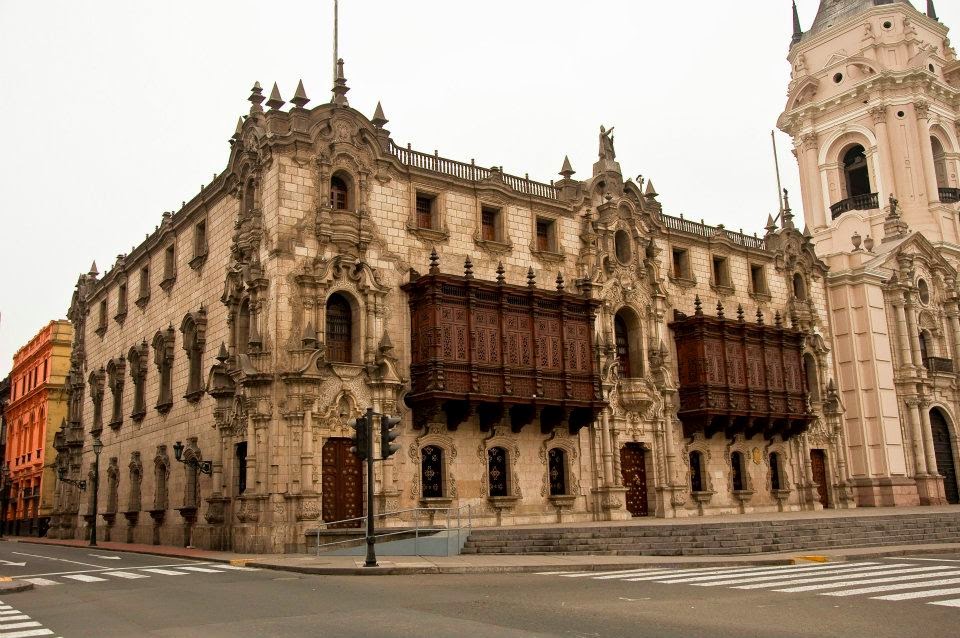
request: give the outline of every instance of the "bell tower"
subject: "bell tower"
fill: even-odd
[[[777,126],[793,137],[800,172],[805,216],[821,258],[850,250],[853,233],[879,241],[885,236],[884,223],[889,214],[899,215],[909,228],[922,233],[933,243],[960,243],[957,203],[960,198],[960,151],[958,127],[960,120],[956,100],[960,86],[960,64],[947,36],[949,30],[938,20],[933,0],[927,0],[925,12],[917,9],[908,0],[822,0],[815,19],[809,30],[803,32],[794,2],[793,33],[788,58],[793,70],[785,109]]]
[[[936,437],[941,422],[951,421],[954,440],[960,411],[960,394],[952,389],[960,380],[960,300],[957,269],[960,259],[960,65],[932,0],[921,10],[907,0],[822,0],[812,25],[804,32],[794,1],[789,61],[792,67],[787,103],[777,126],[792,137],[800,174],[805,219],[818,257],[827,263],[826,291],[837,388],[843,412],[842,427],[835,435],[844,437],[857,503],[862,506],[933,505],[946,503],[945,482],[956,484],[956,465],[937,456],[945,448]]]

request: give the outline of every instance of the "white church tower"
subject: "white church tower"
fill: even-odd
[[[793,36],[788,58],[793,68],[787,103],[777,125],[793,137],[800,174],[805,218],[819,257],[828,264],[828,305],[835,357],[835,375],[843,405],[850,469],[860,506],[957,503],[960,499],[957,482],[958,441],[956,424],[960,414],[960,313],[957,272],[960,261],[960,64],[931,0],[922,12],[905,0],[822,0],[813,25],[804,33],[794,3]]]

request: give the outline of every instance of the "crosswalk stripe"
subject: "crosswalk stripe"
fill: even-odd
[[[121,571],[105,572],[106,576],[107,575],[124,579],[140,579],[149,578],[149,576],[143,574],[139,574],[130,572]]]
[[[73,575],[68,575],[62,576],[65,578],[82,582],[103,582],[107,580],[107,579],[89,575],[83,574],[77,574]]]
[[[14,610],[10,609],[5,611],[0,611],[0,617],[4,616],[5,615],[13,615],[23,613],[18,610]]]
[[[886,583],[905,581],[928,580],[936,577],[960,575],[956,570],[944,571],[944,567],[923,569],[907,570],[888,577],[873,577],[821,584],[806,585],[774,590],[779,592],[792,593],[799,593],[859,585]],[[913,586],[918,587],[923,585],[916,584]],[[911,574],[909,572],[924,572]]]
[[[657,569],[637,569],[639,570],[634,570],[619,572],[601,572],[598,576],[597,574],[593,575],[593,579],[600,580],[621,579],[633,576],[660,574],[665,575],[673,572],[675,570]],[[571,575],[571,578],[576,577]]]
[[[745,574],[740,572],[691,578],[684,577],[662,582],[671,583],[689,583],[693,584],[714,581],[726,582],[730,579],[767,578],[774,580],[786,578],[795,575],[800,575],[824,573],[838,573],[858,569],[866,569],[874,566],[861,567],[839,564],[823,565],[800,567],[787,571],[757,571]]]
[[[34,627],[42,627],[41,623],[34,621],[27,622],[20,622],[9,624],[4,625],[0,625],[0,636],[6,636],[6,630],[20,629],[24,629]],[[24,618],[29,618],[25,616]]]
[[[857,565],[872,565],[877,564],[872,562],[864,562],[860,563],[838,563],[820,564],[811,566],[783,565],[764,566],[751,568],[738,567],[728,568],[715,568],[691,570],[687,569],[681,569],[667,570],[674,573],[679,577],[709,576],[718,575],[748,575],[768,572],[773,573],[803,569],[838,569],[846,566]]]
[[[0,605],[0,610],[11,610],[12,608],[11,606],[7,605]]]
[[[890,600],[894,601],[907,600],[945,596],[960,594],[960,588],[950,588],[944,589],[927,590],[919,592],[911,592],[873,597],[873,599],[880,600]]]
[[[580,572],[558,571],[548,571],[544,572],[538,572],[533,575],[543,575],[547,576],[554,575],[564,575],[568,574],[579,573]]]
[[[960,607],[960,599],[954,599],[952,600],[940,601],[928,603],[928,604],[941,606],[954,607]]]
[[[205,567],[183,566],[178,569],[187,570],[192,572],[205,573],[209,573],[218,574],[223,572],[217,569],[212,569]]]
[[[232,570],[237,571],[259,571],[259,568],[244,567],[233,565],[223,564],[219,564],[216,566],[220,569]]]
[[[35,585],[36,586],[46,586],[57,585],[62,584],[55,581],[43,578],[29,578],[27,579],[23,579],[24,581]],[[0,612],[1,613],[5,612]]]
[[[184,572],[157,568],[145,568],[139,571],[143,571],[163,575],[168,575],[172,576],[179,575],[188,575]]]
[[[960,578],[944,578],[920,583],[916,582],[909,582],[890,585],[883,585],[872,587],[868,587],[831,592],[826,592],[820,595],[839,597],[862,595],[907,589],[914,589],[922,587],[952,585],[960,585]],[[933,577],[938,576],[938,574],[927,574],[926,577]]]
[[[54,632],[48,629],[41,628],[39,629],[31,629],[20,631],[16,631],[8,633],[0,633],[0,638],[32,638],[40,636],[51,636]]]
[[[9,627],[2,623],[7,623],[25,620],[32,620],[29,616],[22,614],[17,615],[5,617],[0,620],[0,632],[5,627]]]
[[[812,583],[837,581],[849,578],[851,571],[843,574],[815,578],[811,577],[782,581],[776,581],[754,582],[750,584],[733,585],[733,589],[747,589],[774,588]],[[878,568],[865,568],[858,570],[856,576],[863,577],[871,575],[877,576],[891,575],[901,573],[896,569],[887,569],[880,567]]]

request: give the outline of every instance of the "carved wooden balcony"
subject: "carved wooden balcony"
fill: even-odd
[[[802,367],[803,333],[798,329],[782,326],[778,312],[773,325],[764,325],[766,319],[758,312],[758,320],[747,322],[741,311],[736,319],[723,318],[721,306],[719,316],[705,316],[700,309],[698,298],[696,314],[688,317],[679,313],[670,325],[676,341],[681,405],[679,415],[686,437],[701,431],[708,439],[721,431],[729,439],[740,433],[749,438],[761,434],[769,440],[778,434],[785,440],[805,431],[813,419],[809,409],[806,379]]]
[[[483,431],[507,420],[515,432],[539,419],[544,432],[563,425],[575,432],[594,420],[604,406],[593,340],[597,300],[565,292],[559,276],[556,292],[536,288],[531,269],[527,287],[506,284],[501,270],[496,283],[475,280],[468,259],[464,276],[441,274],[435,255],[428,276],[413,275],[403,289],[409,296],[411,319],[411,392],[405,400],[413,408],[415,427],[422,427],[443,412],[448,428],[454,429],[476,413]]]

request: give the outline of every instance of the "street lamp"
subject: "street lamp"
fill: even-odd
[[[58,479],[62,482],[67,484],[76,486],[82,493],[86,488],[86,480],[77,480],[66,478],[67,468],[61,465],[57,470]]]
[[[2,479],[2,487],[0,487],[0,513],[0,538],[2,538],[6,525],[8,501],[8,496],[10,473],[9,464],[4,462],[0,471],[0,479]]]
[[[202,474],[212,475],[212,462],[200,460],[194,457],[184,460],[182,458],[185,446],[181,441],[177,441],[173,446],[175,460],[195,469]]]
[[[95,437],[93,441],[92,446],[95,457],[94,469],[93,500],[91,529],[89,546],[93,547],[97,546],[96,529],[97,525],[96,523],[98,507],[99,468],[99,458],[103,448],[103,445],[99,437]]]

